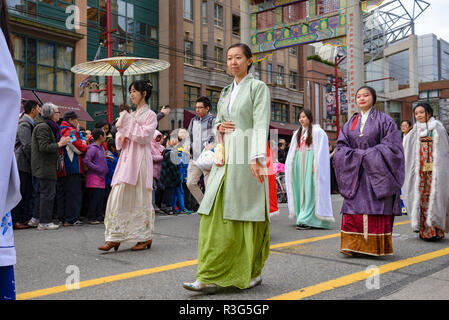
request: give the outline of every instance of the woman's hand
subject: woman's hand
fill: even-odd
[[[128,111],[124,110],[122,111],[121,111],[119,115],[119,119],[117,120],[116,125],[117,129],[119,126],[120,128],[123,120],[123,119],[126,115],[127,113],[128,115]]]
[[[222,122],[218,129],[220,130],[217,130],[221,133],[231,133],[235,131],[235,124],[232,122]]]
[[[257,160],[252,160],[251,165],[251,170],[253,175],[260,184],[262,184],[264,181],[264,175],[265,167]]]

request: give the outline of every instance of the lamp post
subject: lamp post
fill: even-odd
[[[340,124],[339,113],[340,113],[339,108],[339,87],[338,70],[338,66],[344,59],[345,61],[346,56],[344,56],[340,53],[338,52],[335,57],[335,88],[336,92],[335,96],[336,100],[336,121],[337,133],[337,137],[338,139],[339,133]]]

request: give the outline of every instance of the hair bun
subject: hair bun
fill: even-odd
[[[153,86],[151,82],[152,81],[147,81],[146,84],[151,88],[153,88]]]

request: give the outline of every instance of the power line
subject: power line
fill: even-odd
[[[169,53],[163,53],[172,57],[182,58],[186,58],[185,51],[184,49],[172,47],[159,43],[155,40],[149,39],[137,39],[136,37],[127,35],[123,36],[113,34],[113,36],[118,37],[127,41],[137,41],[142,42],[150,46],[156,47],[160,49],[164,49],[169,50]],[[202,63],[205,61],[215,63],[224,64],[224,62],[217,61],[215,57],[205,56],[201,54],[197,53],[192,53],[189,59]],[[92,28],[96,29],[103,32],[106,28],[87,22],[88,23],[80,23],[83,27]],[[36,16],[44,18],[51,19],[55,21],[63,22],[67,21],[64,19],[60,19],[56,17],[52,16],[48,16],[41,13],[37,13]],[[281,74],[285,77],[291,75],[288,73],[281,73],[274,71],[269,71],[266,69],[258,69],[264,74],[272,73],[276,76]],[[298,73],[296,77],[299,79],[318,80],[322,80],[326,81],[328,79],[304,76]],[[402,66],[394,63],[390,61],[389,63],[397,66],[401,69],[409,71],[409,69]],[[412,71],[415,75],[419,75],[418,72]],[[78,32],[79,33],[87,37],[87,34],[85,34]],[[18,11],[17,9],[13,9],[14,11]],[[214,32],[213,30],[208,33]],[[227,6],[231,8],[233,6]]]

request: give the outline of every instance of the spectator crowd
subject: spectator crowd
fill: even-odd
[[[54,230],[62,227],[80,226],[86,223],[94,225],[104,223],[107,199],[110,193],[112,180],[120,155],[115,143],[115,122],[109,123],[103,119],[95,123],[94,129],[88,130],[81,126],[76,112],[69,111],[61,115],[59,107],[52,103],[41,104],[33,100],[22,101],[23,112],[19,117],[15,148],[15,155],[19,172],[22,200],[12,211],[13,229],[37,228],[39,230]],[[156,130],[152,141],[151,150],[153,162],[153,192],[152,197],[154,212],[162,214],[189,214],[197,210],[201,202],[210,169],[197,165],[196,161],[204,149],[209,150],[213,149],[214,137],[212,130],[216,118],[210,112],[211,104],[208,98],[200,97],[195,103],[196,114],[187,129],[176,129],[165,134]],[[170,109],[166,105],[157,116],[158,121],[170,113]],[[131,113],[131,107],[123,109]]]

